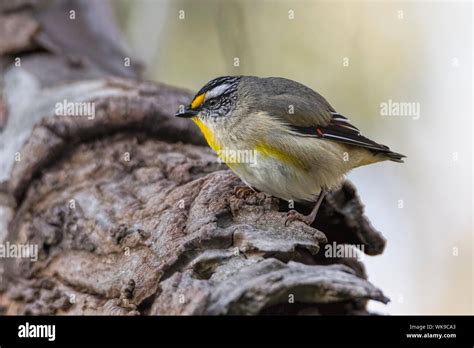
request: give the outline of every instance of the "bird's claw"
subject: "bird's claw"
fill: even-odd
[[[237,186],[235,187],[234,188],[234,195],[239,198],[240,198],[244,199],[255,191],[250,188],[251,187],[245,186]]]

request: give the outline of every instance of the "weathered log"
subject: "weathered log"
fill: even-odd
[[[97,55],[79,68],[59,48],[48,53],[30,52],[22,58],[24,68],[7,67],[4,71],[4,96],[10,117],[1,136],[0,162],[5,171],[1,173],[0,214],[0,243],[38,245],[38,261],[22,258],[0,259],[0,306],[5,314],[278,314],[366,314],[366,300],[388,301],[381,291],[368,282],[362,263],[355,259],[329,258],[324,255],[323,246],[332,242],[363,245],[366,254],[375,255],[383,251],[385,240],[371,225],[363,213],[363,207],[353,185],[349,182],[327,196],[313,227],[296,221],[285,227],[288,204],[261,192],[235,190],[243,184],[206,146],[197,128],[190,122],[172,117],[179,105],[188,103],[191,96],[189,92],[170,86],[128,78],[116,65],[107,68]],[[63,100],[89,102],[95,107],[95,117],[68,117],[55,115],[55,106]],[[27,42],[42,46],[48,28],[40,21],[60,12],[55,2],[41,11],[50,11],[34,17],[40,28]],[[44,65],[57,67],[61,73],[53,78],[42,76]],[[60,47],[72,33],[66,32],[62,38],[53,40]],[[28,15],[30,11],[20,6],[15,14]],[[111,50],[111,58],[123,57],[121,51]],[[102,35],[94,40],[107,41],[107,36]],[[310,207],[296,205],[303,212]],[[112,72],[122,77],[106,77]],[[20,161],[15,161],[15,153],[20,154]],[[12,63],[12,55],[3,57]]]

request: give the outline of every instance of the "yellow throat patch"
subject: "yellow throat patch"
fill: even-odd
[[[221,149],[220,145],[218,144],[209,128],[196,116],[197,117],[193,117],[193,120],[197,125],[204,136],[208,144],[215,152],[219,152]],[[203,102],[204,102],[206,93],[203,93],[195,97],[191,104],[191,108],[194,109],[198,108]]]
[[[217,142],[214,137],[212,133],[206,125],[197,117],[193,117],[193,120],[197,125],[204,136],[208,144],[214,151],[218,153],[221,149],[221,147]]]

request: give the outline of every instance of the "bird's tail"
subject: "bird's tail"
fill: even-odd
[[[400,163],[404,162],[403,160],[406,156],[402,154],[391,151],[388,147],[382,147],[378,149],[370,149],[359,147],[351,147],[351,153],[350,157],[351,159],[350,164],[351,168],[354,168],[375,163],[388,160]]]

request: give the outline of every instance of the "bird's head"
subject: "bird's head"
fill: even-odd
[[[212,80],[199,90],[199,91],[188,106],[176,113],[177,117],[198,119],[205,124],[216,123],[224,123],[231,115],[237,104],[237,88],[241,79],[241,76],[223,76]]]
[[[238,87],[242,78],[241,76],[223,76],[212,80],[201,88],[188,106],[178,111],[175,116],[183,118],[191,118],[196,123],[210,145],[217,153],[225,142],[223,139],[233,133],[233,126],[238,122],[235,111],[238,104]]]

